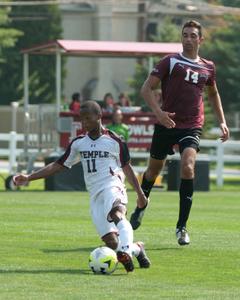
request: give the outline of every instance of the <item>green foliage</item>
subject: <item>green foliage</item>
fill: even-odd
[[[180,34],[179,27],[173,23],[171,18],[169,17],[165,17],[162,25],[160,26],[158,26],[158,31],[157,35],[154,39],[154,41],[159,42],[179,42],[181,34],[180,36]]]
[[[19,38],[14,48],[3,51],[3,56],[6,62],[6,64],[2,66],[2,71],[0,75],[0,90],[1,104],[8,104],[12,101],[20,100],[23,96],[23,56],[20,52],[22,49],[57,39],[61,38],[61,32],[62,34],[60,12],[58,6],[13,6],[10,16],[12,19],[11,25],[25,34]],[[48,103],[53,101],[55,97],[55,56],[30,56],[30,68],[29,72],[30,76],[29,82],[30,86],[29,96],[30,98],[30,103]],[[6,77],[8,81],[6,85]]]
[[[205,42],[202,47],[201,52],[203,56],[214,61],[216,65],[217,69],[217,81],[219,90],[222,100],[224,108],[227,111],[240,110],[240,89],[239,91],[240,74],[238,68],[240,64],[240,45],[238,41],[240,40],[240,24],[239,19],[231,17],[227,18],[226,17],[227,25],[225,28],[218,28],[210,32],[210,35]]]
[[[8,47],[12,47],[14,46],[16,42],[18,37],[21,36],[21,32],[17,30],[9,28],[1,28],[0,31],[0,35],[1,47],[8,48]]]
[[[15,29],[11,27],[10,26],[10,22],[8,16],[9,11],[10,13],[10,8],[1,8],[0,11],[0,62],[1,64],[0,77],[2,72],[2,68],[4,68],[4,63],[6,63],[6,61],[3,55],[3,52],[9,50],[9,48],[14,47],[18,38],[22,35],[21,31]]]
[[[129,78],[128,80],[128,84],[132,89],[133,90],[129,95],[133,104],[139,106],[145,105],[144,104],[144,100],[140,94],[140,91],[143,83],[146,79],[148,75],[148,71],[145,67],[145,66],[140,64],[136,64],[135,68],[135,72],[133,78]]]
[[[8,8],[4,7],[0,9],[0,26],[2,26],[8,23],[9,21],[8,14],[10,10],[10,9],[11,8],[7,7]]]
[[[142,98],[140,94],[140,90],[142,86],[148,75],[149,71],[147,67],[143,64],[137,64],[135,68],[135,72],[133,78],[128,79],[128,83],[130,88],[132,88],[133,91],[129,94],[132,101],[135,105],[142,106],[146,109],[147,109],[145,105],[144,99]],[[158,32],[157,36],[153,36],[152,39],[156,42],[175,42],[179,40],[179,30],[177,26],[173,24],[170,18],[166,17],[163,22],[163,25],[160,27],[158,27]],[[159,57],[154,59],[154,65],[159,59]]]
[[[240,7],[240,1],[238,0],[218,0],[216,1],[217,3],[218,4],[231,7]]]

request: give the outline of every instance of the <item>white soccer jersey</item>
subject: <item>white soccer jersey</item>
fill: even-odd
[[[109,187],[115,186],[124,187],[122,167],[128,163],[130,159],[129,152],[126,144],[116,135],[116,134],[105,128],[101,136],[94,140],[86,134],[86,135],[79,136],[72,141],[65,152],[57,161],[60,164],[70,169],[75,164],[81,161],[83,167],[84,177],[87,189],[90,193],[91,198],[93,197],[103,190]]]

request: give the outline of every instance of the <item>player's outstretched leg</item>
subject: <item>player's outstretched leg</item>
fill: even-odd
[[[130,239],[123,236],[123,232],[126,228],[125,224],[120,224],[121,235],[121,237],[124,242],[125,239],[125,242],[121,243],[120,240],[120,234],[115,232],[110,232],[102,237],[102,240],[105,242],[106,246],[116,251],[117,257],[119,262],[123,264],[124,267],[127,272],[131,272],[134,270],[134,266],[132,256],[133,249],[132,251],[132,246],[133,242],[131,245],[132,235],[130,231]],[[130,225],[126,227],[130,227],[131,231],[132,231],[131,225],[129,224]]]
[[[119,238],[119,243],[117,251],[117,255],[118,261],[122,263],[124,267],[127,272],[131,272],[134,270],[134,266],[132,257],[133,237],[133,231],[131,226],[129,222],[125,217],[116,224],[116,226],[118,230]]]

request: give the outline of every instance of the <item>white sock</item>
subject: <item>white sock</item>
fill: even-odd
[[[117,251],[121,251],[126,252],[132,256],[133,244],[133,230],[131,225],[127,219],[122,219],[116,226],[118,230],[119,238],[119,242],[118,246]]]
[[[132,248],[132,252],[135,257],[137,257],[139,254],[141,249],[137,243],[133,243]]]

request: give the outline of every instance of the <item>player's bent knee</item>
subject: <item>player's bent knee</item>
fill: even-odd
[[[125,205],[119,205],[121,206],[114,207],[109,214],[109,215],[111,219],[112,221],[113,219],[114,224],[116,224],[120,222],[123,218],[125,218],[126,213],[126,209]]]
[[[118,238],[116,233],[111,232],[106,235],[102,237],[102,239],[106,245],[108,247],[114,250],[117,249],[118,245]]]
[[[182,168],[182,176],[185,178],[193,178],[194,176],[194,166],[191,164],[185,164]]]

